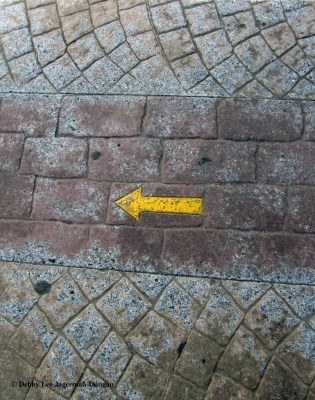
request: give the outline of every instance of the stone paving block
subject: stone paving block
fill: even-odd
[[[257,75],[258,80],[264,85],[273,93],[278,97],[282,96],[292,89],[298,79],[298,75],[286,66],[281,61],[277,60],[266,66],[262,71],[260,71]]]
[[[291,370],[277,359],[273,359],[269,365],[260,385],[255,398],[258,400],[263,400],[274,397],[275,398],[279,397],[284,396],[288,398],[292,397],[298,400],[305,400],[307,393],[307,388]]]
[[[267,64],[272,61],[275,57],[271,50],[262,37],[257,35],[252,37],[235,47],[235,53],[238,57],[252,73],[257,71]],[[258,97],[263,97],[262,95]]]
[[[63,89],[67,93],[73,93],[78,94],[82,93],[87,94],[92,94],[95,90],[95,88],[89,83],[85,77],[79,77]]]
[[[204,391],[194,385],[188,381],[183,379],[180,377],[173,375],[170,380],[168,384],[169,385],[165,396],[165,400],[191,400],[189,399],[202,400],[204,397]]]
[[[300,318],[307,318],[314,314],[315,312],[314,295],[315,297],[315,288],[311,286],[301,286],[303,285],[297,287],[293,286],[280,284],[276,284],[275,287],[276,290],[282,297],[294,310]]]
[[[114,21],[102,26],[98,27],[95,31],[96,36],[101,46],[102,46],[106,53],[109,53],[121,44],[126,41],[126,37],[124,31],[119,21]]]
[[[32,219],[43,220],[51,219],[56,220],[62,220],[72,222],[102,223],[105,219],[107,208],[107,200],[109,192],[109,185],[102,182],[92,182],[85,180],[57,180],[43,179],[39,178],[37,181],[33,204]]]
[[[303,102],[304,120],[304,136],[306,140],[315,140],[315,103],[313,102],[305,102],[304,104]]]
[[[270,291],[250,310],[245,319],[245,322],[261,339],[270,349],[274,349],[280,341],[293,327],[299,323],[298,319],[291,311],[285,303],[274,292]],[[263,320],[265,324],[261,324]]]
[[[218,287],[211,295],[209,300],[197,321],[196,328],[205,334],[210,336],[221,345],[226,345],[243,319],[243,313],[228,294],[222,289]]]
[[[220,28],[221,24],[214,4],[200,4],[193,8],[189,8],[185,10],[185,18],[186,16],[191,31],[193,35],[200,35],[211,31]]]
[[[247,38],[254,35],[254,34],[260,32],[256,25],[255,20],[251,11],[239,13],[232,16],[228,16],[223,18],[223,23],[226,31],[232,44],[235,45],[241,42]]]
[[[146,113],[143,125],[145,135],[164,138],[189,137],[216,138],[217,134],[216,129],[216,100],[203,98],[181,98],[173,97],[169,98],[155,97],[148,97]]]
[[[55,342],[51,350],[43,361],[35,376],[35,379],[46,382],[78,382],[78,381],[84,370],[84,364],[74,350],[70,343],[62,337],[59,337]],[[59,386],[54,388],[57,392],[68,397],[73,391],[72,385],[67,387]]]
[[[304,79],[300,80],[286,97],[289,98],[296,99],[298,98],[308,100],[312,100],[314,97],[315,89],[315,85],[308,80]]]
[[[109,224],[129,224],[133,225],[137,224],[136,220],[115,204],[115,201],[126,194],[138,188],[139,184],[112,183],[107,218],[106,222]],[[203,220],[202,216],[179,214],[174,215],[159,213],[141,213],[140,216],[142,226],[173,226],[200,226]],[[203,197],[205,191],[200,186],[176,185],[177,186],[158,184],[145,183],[142,185],[144,197],[150,196],[175,197],[179,196],[186,197]]]
[[[14,325],[18,325],[29,312],[37,301],[39,297],[37,293],[35,292],[31,283],[28,279],[23,279],[25,280],[8,285],[2,293],[0,297],[0,315],[6,318],[10,322]]]
[[[232,48],[228,41],[226,36],[223,30],[219,30],[214,32],[195,38],[195,42],[199,50],[207,68],[211,68],[222,61],[230,56],[232,52]]]
[[[24,3],[20,2],[20,3],[9,5],[5,7],[1,7],[0,12],[0,34],[4,33],[21,28],[26,27],[28,23],[26,16],[26,12]]]
[[[286,200],[285,190],[268,186],[256,186],[253,189],[252,185],[227,185],[223,186],[208,186],[204,207],[206,216],[206,226],[212,228],[227,228],[263,230],[265,231],[272,230],[281,230],[282,228],[285,214]]]
[[[302,232],[315,233],[315,218],[314,220],[315,208],[314,204],[315,202],[315,188],[309,187],[303,188],[292,188],[290,192],[290,201],[286,223],[286,229],[291,230],[297,232]]]
[[[59,28],[59,22],[56,5],[55,4],[51,4],[38,8],[32,9],[28,11],[28,15],[30,22],[33,35],[39,35],[44,33],[53,29]]]
[[[41,92],[46,93],[56,93],[56,90],[51,84],[43,75],[42,73],[30,81],[25,85],[24,84],[23,90],[30,93],[37,93]]]
[[[25,381],[32,380],[35,372],[34,368],[25,362],[15,354],[6,349],[1,349],[0,356],[0,363],[6,367],[2,368],[0,373],[0,377],[2,384],[1,393],[6,399],[24,400],[29,388],[25,387],[12,387],[12,380],[15,379],[18,381]]]
[[[110,56],[113,61],[117,64],[126,72],[130,71],[133,67],[138,64],[138,60],[134,53],[132,51],[130,47],[127,43],[124,43],[111,52]]]
[[[252,75],[233,54],[231,57],[224,61],[219,65],[212,69],[211,73],[217,80],[229,93],[233,93],[240,87],[244,85],[244,84],[252,79]]]
[[[309,6],[301,8],[296,10],[288,11],[286,14],[289,23],[295,34],[298,38],[302,38],[308,36],[315,35],[315,11],[314,6]]]
[[[116,96],[110,96],[102,97],[94,96],[92,97],[82,96],[76,97],[65,97],[61,104],[61,110],[59,122],[59,135],[71,135],[80,137],[119,136],[133,136],[140,135],[141,120],[144,110],[145,99],[142,97],[135,97],[123,98]]]
[[[185,347],[176,364],[174,371],[181,375],[185,378],[203,387],[207,388],[211,379],[212,375],[223,349],[211,340],[193,331],[188,338]]]
[[[150,304],[138,290],[125,278],[123,278],[104,296],[96,304],[98,308],[109,321],[123,334],[127,333],[135,326],[148,310],[150,308]],[[133,304],[132,309],[127,305]],[[119,315],[119,319],[117,319],[117,315]]]
[[[67,53],[60,58],[43,68],[45,74],[49,80],[58,91],[67,85],[80,75],[79,71]]]
[[[0,317],[0,345],[5,344],[7,343],[8,339],[12,337],[14,333],[15,329],[15,327],[5,319],[2,317]],[[0,293],[1,295],[1,290]]]
[[[275,54],[279,56],[285,52],[289,49],[295,44],[296,40],[294,35],[292,31],[287,23],[282,23],[264,30],[262,34],[268,44],[275,53]]]
[[[91,301],[98,297],[106,291],[115,283],[122,277],[119,272],[111,270],[112,271],[85,270],[79,269],[71,269],[70,273],[72,277],[79,286],[84,293],[87,298]]]
[[[246,0],[231,1],[227,2],[224,0],[216,0],[216,3],[220,14],[223,15],[233,14],[250,8],[250,3]]]
[[[8,72],[8,68],[3,54],[2,53],[1,51],[0,54],[0,76],[1,78],[5,76]]]
[[[159,36],[160,41],[164,50],[166,56],[169,61],[172,61],[179,58],[191,53],[194,52],[194,45],[190,36],[188,29],[184,28],[164,33]]]
[[[13,60],[9,61],[9,66],[14,79],[20,86],[28,82],[32,79],[39,75],[41,71],[40,67],[38,64],[34,53],[29,53]]]
[[[285,15],[284,17],[283,9],[279,0],[274,1],[270,1],[260,2],[257,4],[253,4],[253,8],[258,26],[262,29],[266,28],[273,25],[277,24],[285,20]]]
[[[106,24],[115,20],[118,18],[117,5],[115,0],[108,0],[106,1],[102,1],[97,3],[90,6],[92,21],[94,27],[98,27],[102,25]]]
[[[99,179],[121,181],[147,181],[159,178],[159,162],[162,152],[161,146],[158,139],[124,138],[111,139],[90,139],[90,146],[89,173],[90,179]]]
[[[90,367],[94,369],[104,379],[110,383],[116,384],[123,372],[131,357],[131,354],[128,349],[124,341],[116,332],[112,331],[107,337],[100,347],[90,363]]]
[[[149,31],[149,32],[140,33],[140,34],[128,38],[128,42],[132,50],[137,57],[141,60],[155,55],[160,52],[160,48],[159,47],[156,39],[153,32]]]
[[[185,339],[185,333],[169,322],[151,310],[132,331],[128,335],[126,338],[127,343],[141,356],[156,366],[163,369],[163,371],[169,373],[171,372],[178,357],[178,349],[180,345]]]
[[[314,36],[310,36],[312,37],[309,37],[298,40],[298,43],[306,54],[306,55],[312,59],[313,63],[315,62],[315,53],[314,46],[315,40]]]
[[[89,13],[88,11],[83,11],[67,16],[61,17],[63,32],[65,39],[66,43],[68,44],[91,32],[93,28],[91,24]]]
[[[186,89],[188,89],[195,85],[199,82],[204,80],[208,73],[200,57],[197,53],[192,54],[177,60],[173,61],[171,64],[175,74],[181,83],[182,86]]]
[[[291,334],[287,340],[279,347],[278,352],[282,360],[284,360],[296,373],[301,379],[305,383],[309,385],[312,383],[315,373],[315,355],[314,350],[315,336],[315,332],[308,327],[305,323],[302,323],[295,332]]]
[[[84,74],[88,81],[94,85],[94,87],[97,87],[97,92],[108,92],[112,87],[123,75],[123,71],[112,62],[109,58],[105,56],[101,59],[97,61],[93,64],[86,70]],[[103,79],[104,76],[106,76],[106,80]]]
[[[180,3],[179,1],[175,1],[164,5],[160,5],[151,9],[151,13],[153,22],[158,32],[160,33],[164,32],[178,28],[185,27],[186,23],[181,7]]]
[[[301,76],[304,76],[307,72],[311,71],[313,67],[313,63],[312,62],[301,49],[297,44],[282,57],[282,61],[296,72]]]
[[[252,390],[256,389],[263,375],[268,363],[270,356],[259,341],[254,335],[241,326],[229,344],[223,356],[221,357],[218,365],[218,369],[225,374],[227,374],[246,387]]]
[[[18,329],[12,337],[9,344],[18,351],[19,355],[25,358],[29,362],[36,366],[40,364],[41,360],[48,351],[51,345],[57,336],[57,334],[44,314],[35,307],[28,313],[28,314]]]
[[[291,141],[301,138],[303,127],[303,120],[301,106],[299,102],[268,100],[260,100],[256,101],[227,99],[220,102],[218,109],[218,125],[219,135],[225,139],[240,140],[245,140],[252,139],[257,140],[280,141]]]
[[[141,292],[148,296],[151,301],[154,301],[160,294],[164,289],[171,279],[172,277],[158,274],[150,274],[134,273],[132,272],[127,274],[128,279],[130,279]]]
[[[142,4],[127,10],[120,11],[120,16],[121,22],[124,28],[124,30],[127,36],[131,36],[147,31],[151,30],[151,26],[146,7],[147,6]]]
[[[176,280],[189,294],[191,296],[201,304],[204,305],[207,301],[211,292],[218,286],[219,282],[214,279],[210,279],[204,280],[200,278],[188,277],[177,277]]]
[[[254,157],[256,149],[256,145],[251,143],[238,143],[217,141],[195,140],[183,139],[185,140],[168,140],[164,142],[163,181],[167,183],[185,183],[189,184],[193,183],[232,182],[255,182],[255,162]]]
[[[0,173],[6,172],[13,173],[17,172],[19,168],[19,165],[22,154],[22,149],[24,141],[24,137],[19,134],[0,134]]]
[[[27,27],[22,29],[16,30],[5,34],[1,36],[1,40],[2,44],[7,60],[11,60],[12,59],[20,56],[31,51],[32,51],[31,35]]]
[[[34,36],[33,41],[37,56],[39,62],[42,67],[55,60],[64,54],[66,49],[66,45],[63,38],[61,29],[57,29],[35,37]]]
[[[160,400],[163,393],[165,385],[167,381],[167,375],[155,367],[136,356],[134,356],[129,364],[125,374],[118,384],[117,391],[123,400],[128,400],[134,398],[141,398],[153,400]]]
[[[55,327],[60,328],[65,325],[69,318],[76,314],[79,310],[87,304],[87,302],[76,283],[65,273],[57,282],[53,284],[50,293],[47,294],[41,297],[38,304],[48,317]]]
[[[26,140],[21,163],[21,173],[32,174],[45,176],[66,178],[67,177],[80,177],[85,176],[86,172],[87,145],[84,140],[68,138],[55,138],[51,139],[28,139]]]
[[[75,391],[71,397],[71,399],[76,400],[87,400],[91,399],[96,400],[117,400],[117,397],[113,395],[111,389],[105,386],[107,382],[105,382],[93,373],[88,369],[86,369],[82,377],[82,382],[86,382],[88,386],[86,387],[78,387]],[[95,386],[89,384],[89,382],[94,382]]]
[[[95,309],[94,305],[90,305],[83,310],[80,314],[65,327],[65,334],[74,347],[78,350],[82,358],[86,361],[90,360],[90,359],[97,349],[111,328],[104,320],[99,312]]]
[[[258,173],[262,182],[277,184],[314,184],[315,174],[313,161],[314,157],[315,147],[310,143],[273,143],[275,144],[267,143],[260,145],[257,161],[258,169]]]
[[[230,281],[228,280],[223,282],[224,286],[241,306],[243,308],[247,309],[257,300],[270,288],[271,284],[266,282],[250,282]]]
[[[34,184],[34,178],[32,177],[13,176],[9,175],[0,176],[0,191],[1,195],[0,200],[0,218],[28,218],[30,214],[32,201],[32,197]]]
[[[83,262],[82,253],[86,247],[89,231],[87,227],[80,225],[68,225],[66,224],[45,222],[1,221],[0,226],[1,237],[0,238],[0,256],[2,260],[11,261],[37,263],[43,263],[61,265],[69,265],[74,266]]]
[[[215,374],[212,380],[204,400],[212,400],[217,398],[221,400],[229,400],[233,399],[242,400],[252,400],[253,396],[252,392],[246,389],[237,383],[224,376],[217,374]]]
[[[66,0],[57,0],[57,4],[60,17],[61,16],[62,16],[75,13],[86,9],[89,7],[88,1],[86,0],[78,0],[73,3]]]
[[[151,228],[139,228],[118,226],[114,227],[108,226],[91,227],[91,242],[88,257],[89,264],[95,267],[112,266],[129,271],[142,271],[145,265],[145,271],[155,272],[159,263],[162,241],[162,232]]]
[[[71,57],[81,70],[84,69],[90,65],[95,61],[103,56],[103,53],[100,47],[93,34],[89,34],[91,35],[86,35],[82,38],[79,39],[73,43],[68,47],[68,51]]]
[[[155,310],[162,315],[170,319],[183,330],[188,331],[192,328],[201,310],[200,305],[185,291],[175,282],[171,282],[165,290],[156,305]]]

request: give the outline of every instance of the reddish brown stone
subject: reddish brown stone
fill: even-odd
[[[0,134],[0,172],[14,172],[18,171],[19,167],[19,163],[21,158],[24,139],[23,135],[17,134]]]
[[[55,222],[5,221],[0,221],[0,255],[2,260],[13,261],[19,261],[35,263],[41,263],[65,265],[83,265],[82,255],[86,247],[89,236],[89,228],[82,225],[67,224]]]
[[[314,141],[315,139],[315,102],[313,101],[308,101],[310,102],[306,102],[303,104],[304,116],[304,136],[306,140]]]
[[[261,240],[262,247],[264,255],[264,266],[269,269],[288,268],[286,269],[301,268],[307,268],[314,269],[315,251],[315,237],[308,235],[285,234],[265,235]]]
[[[243,143],[216,141],[197,140],[165,140],[163,170],[163,181],[167,183],[199,183],[222,182],[255,182],[255,157],[256,145],[251,143]]]
[[[251,234],[238,233],[227,231],[193,230],[167,230],[165,234],[164,250],[162,256],[162,263],[161,267],[164,272],[168,272],[181,271],[181,273],[213,274],[219,271],[221,276],[227,270],[236,265],[241,268],[248,266],[252,268],[259,267],[262,262],[262,253],[259,242],[260,236]]]
[[[112,224],[129,224],[136,225],[138,224],[135,219],[131,217],[115,204],[115,200],[116,200],[140,186],[139,184],[131,183],[114,183],[111,187],[111,191],[108,208],[107,223]],[[201,225],[203,220],[202,216],[198,215],[170,214],[141,213],[141,225],[154,226],[175,226],[179,227],[184,226],[197,226]],[[182,197],[203,197],[204,193],[204,189],[202,187],[193,185],[169,185],[159,184],[143,183],[143,196],[159,196]]]
[[[285,203],[285,190],[267,186],[245,185],[233,185],[219,186],[209,186],[205,200],[205,206],[206,226],[213,228],[234,228],[245,229],[268,230],[280,230],[284,219]]]
[[[258,177],[264,182],[286,184],[314,184],[315,180],[315,165],[314,161],[315,157],[315,145],[312,143],[275,143],[273,144],[262,144],[258,152],[257,164],[258,166]]]
[[[122,181],[145,181],[159,179],[159,162],[162,152],[161,146],[159,140],[155,139],[132,138],[128,139],[123,138],[121,139],[91,139],[90,144],[89,177],[93,179],[98,179]]]
[[[289,205],[288,214],[286,225],[287,229],[297,232],[302,232],[315,233],[315,187],[305,187],[303,188],[291,188],[291,197]]]
[[[154,271],[158,268],[162,245],[162,231],[151,228],[141,228],[118,226],[99,226],[91,228],[91,236],[89,256],[89,264],[94,266],[122,268],[124,270],[139,271],[143,270],[148,271]]]
[[[84,140],[80,140],[68,138],[54,138],[50,139],[26,139],[21,165],[21,173],[34,174],[43,176],[60,177],[80,177],[85,176],[86,172],[87,156],[87,144]]]
[[[29,177],[15,176],[5,175],[0,177],[0,217],[5,218],[25,218],[29,217],[31,206],[34,181],[34,177]]]
[[[33,137],[54,135],[56,129],[58,116],[59,104],[60,101],[58,97],[41,95],[7,95],[2,98],[0,109],[0,126],[2,131],[15,132],[21,132]]]
[[[218,124],[219,136],[224,138],[236,140],[249,140],[247,139],[274,141],[288,141],[300,138],[302,134],[303,122],[301,106],[299,102],[290,101],[266,100],[251,100],[230,99],[221,101],[218,110]]]
[[[214,138],[217,136],[216,127],[216,101],[212,99],[183,97],[149,97],[147,105],[147,111],[143,126],[145,134],[156,137],[191,137]]]
[[[67,97],[62,101],[59,128],[59,135],[68,135],[82,137],[86,137],[133,136],[140,134],[141,119],[144,112],[144,107],[145,99],[141,97],[125,97],[105,96],[101,97],[95,96],[81,96],[79,97]]]
[[[41,220],[50,219],[54,219],[75,222],[87,222],[94,223],[104,221],[107,208],[107,202],[109,191],[109,185],[101,182],[93,182],[81,179],[67,180],[59,180],[43,179],[39,178],[37,181],[33,207],[32,218]]]

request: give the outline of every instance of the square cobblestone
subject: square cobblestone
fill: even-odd
[[[256,26],[254,18],[252,12],[248,11],[247,12],[239,13],[232,16],[228,16],[223,18],[223,24],[232,44],[235,45],[258,32],[260,31]]]
[[[199,55],[195,53],[196,54],[189,55],[173,62],[172,67],[177,77],[185,89],[188,89],[195,85],[206,77],[208,73],[207,70],[201,60]]]
[[[117,64],[126,72],[130,71],[131,69],[137,65],[139,61],[132,51],[130,47],[127,43],[124,43],[111,52],[110,57],[113,61]]]
[[[61,18],[64,37],[67,44],[68,44],[91,32],[93,28],[91,24],[89,12],[87,11],[83,11],[67,16]]]
[[[93,34],[89,34],[91,35],[86,35],[82,38],[79,39],[73,43],[68,47],[68,51],[73,60],[78,66],[81,70],[86,68],[90,65],[95,61],[99,59],[103,56],[103,52],[100,47]]]
[[[58,29],[38,36],[33,37],[34,45],[38,60],[41,66],[46,66],[50,62],[55,60],[64,54],[66,49],[66,45],[63,38],[62,31]]]
[[[90,6],[89,5],[87,0],[77,0],[74,2],[70,2],[67,0],[57,0],[58,11],[59,11],[60,16],[64,16],[70,14],[72,14],[86,9]]]
[[[294,32],[298,38],[302,38],[308,36],[315,35],[315,12],[314,5],[309,6],[290,11],[286,13],[289,23]]]
[[[241,306],[243,308],[247,309],[258,299],[270,288],[271,284],[262,282],[249,282],[229,281],[225,281],[223,284],[229,291],[232,296]]]
[[[134,53],[140,60],[148,58],[160,52],[160,49],[157,42],[153,32],[149,31],[149,32],[142,33],[128,38],[128,42],[131,48]]]
[[[97,349],[109,331],[110,329],[110,325],[106,323],[99,312],[95,309],[94,305],[90,305],[83,310],[79,315],[64,328],[65,334],[74,347],[76,348],[84,360],[87,361],[91,358],[93,354]]]
[[[80,75],[79,71],[69,56],[66,54],[60,58],[52,63],[46,66],[43,70],[47,77],[57,90],[61,89],[72,81]]]
[[[139,5],[135,7],[127,10],[125,10],[120,12],[121,21],[127,36],[131,36],[134,35],[151,30],[151,24],[147,12],[146,5]]]
[[[31,37],[30,33],[28,28],[23,28],[25,29],[16,30],[3,35],[1,37],[2,44],[7,60],[18,57],[22,55],[31,51],[32,50]]]
[[[215,374],[212,380],[204,400],[215,400],[213,399],[228,400],[234,399],[241,400],[253,400],[253,393],[239,384],[228,378],[218,374]]]
[[[186,26],[186,22],[182,11],[181,6],[179,1],[175,1],[170,3],[152,8],[151,7],[151,11],[153,22],[158,32],[160,33],[179,28]]]
[[[92,373],[90,369],[86,369],[81,379],[82,382],[86,382],[89,386],[85,387],[78,387],[75,391],[71,397],[71,400],[117,400],[117,398],[112,392],[110,388],[106,387],[107,381],[106,382],[99,377]],[[90,381],[95,384],[95,386],[89,385]],[[56,399],[51,399],[54,400]],[[62,399],[57,399],[60,400]]]
[[[194,51],[194,46],[189,33],[188,29],[185,28],[177,30],[161,34],[159,38],[167,58],[170,61],[184,56]]]
[[[311,286],[295,286],[280,284],[276,284],[275,287],[276,290],[294,310],[300,318],[307,318],[315,314],[315,306],[314,302],[315,292],[315,288]]]
[[[216,0],[217,6],[220,14],[223,15],[233,14],[239,12],[246,10],[250,8],[250,3],[246,0],[232,0],[228,1],[222,0]]]
[[[131,357],[131,354],[128,349],[123,339],[116,333],[112,331],[106,338],[102,345],[99,348],[97,352],[90,363],[90,367],[96,371],[106,381],[115,385],[121,376]]]
[[[17,29],[25,27],[29,24],[26,17],[26,12],[24,3],[20,2],[21,3],[9,5],[6,7],[0,7],[0,34],[8,32]]]
[[[40,74],[41,70],[38,64],[34,53],[29,53],[13,60],[9,62],[10,69],[15,81],[19,84],[22,85],[28,82]]]
[[[59,27],[59,22],[56,5],[52,4],[38,8],[29,10],[28,13],[31,25],[31,30],[34,35],[38,35]]]
[[[150,308],[150,304],[138,290],[125,278],[123,278],[103,297],[97,302],[97,306],[106,318],[123,334],[125,334],[131,330],[148,310]]]
[[[109,58],[105,56],[101,59],[97,61],[93,64],[86,70],[84,74],[88,81],[98,88],[98,92],[107,92],[124,74],[122,70],[112,62]],[[105,75],[107,78],[105,81],[103,78]]]
[[[163,275],[155,274],[134,273],[130,272],[132,273],[128,273],[128,277],[136,286],[140,290],[153,301],[155,300],[164,289],[171,279],[171,277]]]
[[[204,396],[204,391],[190,382],[178,376],[173,375],[169,381],[167,390],[164,399],[167,400],[192,400],[190,399],[199,400],[203,400]]]
[[[206,279],[190,277],[177,277],[176,280],[189,294],[191,296],[201,304],[205,305],[209,297],[211,292],[218,286],[219,282],[214,279]]]
[[[113,21],[117,19],[118,18],[117,5],[115,0],[109,0],[105,1],[102,1],[97,3],[90,6],[92,21],[93,25],[95,28]]]
[[[95,29],[95,33],[100,44],[107,54],[123,43],[126,39],[124,31],[119,21],[114,21],[108,24]]]
[[[210,4],[199,5],[195,7],[186,9],[185,11],[185,15],[187,19],[190,29],[193,35],[200,35],[211,31],[220,28],[221,24],[214,4],[210,3]]]
[[[282,23],[275,26],[265,29],[262,33],[263,37],[264,37],[268,44],[275,53],[276,55],[280,56],[290,48],[295,45],[296,41],[295,37],[292,31],[287,23]]]
[[[209,69],[213,67],[222,61],[230,56],[232,52],[232,48],[227,39],[225,34],[223,30],[219,30],[203,36],[197,37],[195,39],[196,44],[206,65]]]
[[[254,12],[256,17],[257,24],[263,29],[281,22],[285,20],[285,18],[281,4],[279,0],[274,0],[270,1],[263,1],[253,5]]]

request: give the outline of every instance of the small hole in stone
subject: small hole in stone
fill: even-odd
[[[71,295],[75,294],[75,293],[72,289],[70,292]]]
[[[97,151],[96,151],[92,153],[91,156],[94,160],[97,160],[101,155],[101,153]]]
[[[118,142],[117,147],[120,147],[120,144]]]
[[[201,166],[207,163],[210,163],[212,160],[210,158],[206,157],[202,157],[198,162],[198,165]]]
[[[201,360],[204,365],[206,361],[206,360],[204,358]]]
[[[50,283],[44,280],[40,281],[38,281],[35,286],[35,291],[40,295],[49,293],[51,289],[51,287]]]
[[[180,356],[183,351],[184,348],[186,344],[186,341],[181,343],[180,344],[177,351],[179,355]]]

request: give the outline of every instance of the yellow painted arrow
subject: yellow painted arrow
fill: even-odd
[[[182,214],[203,215],[203,198],[181,197],[156,197],[152,196],[146,197],[142,196],[142,187],[140,187],[116,200],[115,203],[117,205],[132,217],[138,221],[140,221],[140,212],[163,213],[172,213]]]

